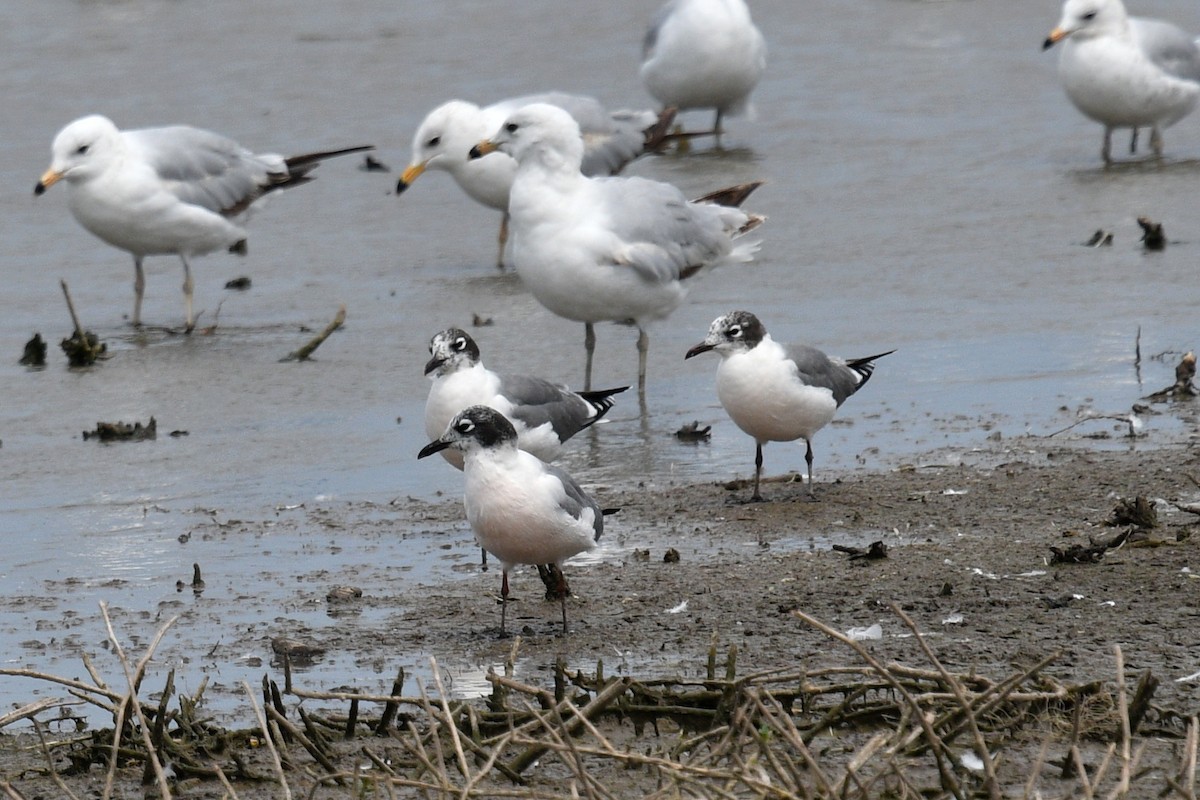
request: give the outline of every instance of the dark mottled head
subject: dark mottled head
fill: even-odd
[[[456,372],[460,369],[472,366],[479,362],[480,352],[476,343],[470,335],[458,328],[449,328],[434,335],[430,342],[429,349],[431,357],[425,366],[424,373],[438,377]]]
[[[445,433],[438,439],[424,447],[419,453],[418,458],[422,458],[450,447],[466,452],[476,449],[489,449],[507,446],[516,449],[517,434],[512,424],[504,415],[488,406],[476,405],[467,408],[457,414],[448,426]]]
[[[721,316],[714,320],[704,341],[691,348],[685,355],[686,359],[714,349],[723,356],[752,349],[762,342],[767,333],[760,320],[752,313],[745,311],[734,311]]]

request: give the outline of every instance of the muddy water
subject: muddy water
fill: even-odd
[[[400,199],[391,192],[416,125],[429,109],[452,96],[481,100],[552,88],[595,94],[614,107],[648,104],[635,74],[641,31],[656,4],[626,0],[567,10],[552,2],[405,4],[380,2],[181,3],[55,2],[0,9],[6,118],[0,144],[3,312],[0,316],[0,593],[17,602],[0,622],[4,665],[75,671],[78,647],[97,648],[104,637],[95,606],[105,600],[142,636],[180,600],[174,583],[204,564],[209,595],[250,592],[258,602],[235,621],[225,612],[191,621],[196,642],[219,642],[222,622],[270,628],[265,619],[312,613],[318,625],[329,620],[296,597],[322,596],[326,583],[364,583],[346,565],[394,564],[376,595],[469,573],[470,547],[460,520],[360,536],[357,531],[270,523],[353,502],[378,504],[383,527],[391,500],[457,494],[461,478],[442,463],[421,462],[424,348],[432,332],[482,316],[494,323],[474,330],[489,365],[581,383],[582,327],[550,316],[493,264],[497,215],[468,201],[443,175],[428,174]],[[993,436],[1005,441],[1064,428],[1081,408],[1121,415],[1139,397],[1170,382],[1177,355],[1193,346],[1200,132],[1194,118],[1166,132],[1167,163],[1100,168],[1100,130],[1067,105],[1040,42],[1059,14],[1055,3],[871,2],[848,10],[846,3],[776,1],[753,6],[771,47],[769,71],[756,96],[757,119],[731,121],[725,148],[643,160],[629,172],[674,182],[693,195],[753,178],[768,181],[747,206],[769,217],[756,264],[707,275],[671,319],[652,328],[647,411],[625,395],[606,423],[582,438],[563,462],[589,484],[656,487],[749,474],[753,447],[722,414],[711,386],[716,359],[682,360],[716,315],[738,306],[755,311],[779,340],[805,340],[846,357],[898,348],[816,442],[818,480],[927,458],[954,459]],[[197,304],[212,335],[179,336],[181,269],[173,258],[150,259],[144,333],[124,324],[132,303],[130,258],[92,239],[69,218],[62,186],[34,201],[31,186],[48,163],[50,138],[69,119],[102,111],[126,127],[183,121],[223,131],[255,149],[289,152],[370,142],[393,172],[367,173],[351,158],[322,165],[317,182],[275,199],[251,221],[249,255],[197,259]],[[67,279],[85,324],[108,342],[111,358],[93,370],[69,371],[53,343],[70,331],[58,280]],[[634,334],[616,326],[599,329],[597,383],[620,385],[635,381]],[[145,420],[154,415],[162,435],[153,443],[111,446],[80,441],[97,420]],[[344,302],[348,323],[306,364],[277,363],[332,317]],[[16,365],[22,343],[36,330],[52,342],[49,367],[37,372]],[[1171,241],[1164,253],[1144,253],[1135,219],[1142,214],[1163,222]],[[1170,414],[1148,418],[1145,447],[1187,432],[1189,423]],[[1138,7],[1200,31],[1200,11],[1159,1]],[[776,444],[766,450],[770,473],[802,468],[803,448]],[[671,432],[692,419],[714,426],[710,444],[680,445]],[[28,685],[0,681],[4,703],[28,697]],[[1082,246],[1098,227],[1115,234],[1110,248]],[[241,659],[269,658],[265,632]],[[245,274],[253,283],[247,292],[224,291],[225,281]],[[237,520],[255,521],[253,537],[226,535]],[[1141,369],[1133,360],[1140,327]],[[1117,428],[1092,422],[1080,432]]]

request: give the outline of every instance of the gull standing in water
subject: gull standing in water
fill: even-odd
[[[490,407],[474,405],[457,414],[441,437],[421,449],[418,459],[452,447],[464,453],[465,499],[466,515],[480,546],[497,557],[502,563],[502,601],[501,634],[505,634],[509,571],[518,564],[555,564],[561,570],[563,562],[574,555],[594,549],[604,530],[604,512],[567,473],[518,448],[516,431],[505,416]],[[563,635],[568,633],[565,590],[560,595]]]
[[[667,317],[686,296],[684,281],[714,266],[752,261],[759,242],[736,240],[759,225],[764,218],[706,199],[689,202],[675,186],[638,177],[588,178],[580,172],[584,142],[577,123],[563,110],[544,103],[524,107],[509,117],[497,133],[470,150],[475,158],[500,149],[519,163],[510,198],[513,263],[524,284],[541,304],[560,317],[585,323],[586,368],[584,390],[590,389],[595,337],[593,324],[602,321],[630,323],[638,327],[638,396],[644,400],[649,322]],[[738,203],[759,184],[753,183],[734,193]]]
[[[177,254],[183,263],[186,331],[193,330],[193,280],[188,258],[223,248],[238,254],[246,253],[246,234],[240,224],[262,195],[313,180],[307,175],[325,158],[372,149],[366,145],[289,157],[272,154],[254,154],[228,138],[208,131],[183,125],[121,131],[106,117],[94,115],[81,118],[64,127],[53,140],[51,164],[34,188],[37,196],[59,181],[67,181],[69,210],[84,228],[107,243],[132,254],[135,268],[133,325],[140,325],[145,282],[143,259],[150,255]]]
[[[895,351],[842,362],[808,345],[786,345],[775,342],[755,315],[745,311],[733,311],[714,320],[704,341],[688,350],[685,360],[714,349],[721,357],[717,373],[717,391],[720,402],[735,424],[756,441],[755,477],[752,501],[762,500],[759,489],[763,462],[762,447],[766,442],[805,439],[809,497],[814,498],[812,473],[813,455],[811,438],[829,422],[843,402],[867,383],[874,371],[874,361]]]
[[[1080,112],[1104,126],[1102,156],[1106,164],[1111,164],[1111,134],[1117,128],[1133,128],[1131,151],[1135,149],[1138,127],[1151,127],[1150,143],[1156,158],[1162,155],[1162,130],[1190,114],[1200,99],[1200,50],[1193,36],[1162,20],[1130,17],[1121,0],[1067,0],[1064,4],[1060,21],[1044,41],[1043,50],[1063,41],[1059,62],[1059,75],[1068,97]]]
[[[580,169],[587,175],[616,175],[629,161],[660,147],[674,117],[673,108],[660,113],[648,110],[627,110],[609,111],[595,98],[558,92],[507,99],[484,107],[462,100],[451,100],[431,110],[413,136],[411,161],[399,179],[396,189],[398,195],[405,191],[427,170],[446,171],[468,196],[480,203],[503,212],[499,241],[498,267],[504,267],[504,253],[508,232],[508,207],[509,193],[517,167],[514,159],[502,153],[494,153],[485,158],[471,160],[468,155],[471,147],[494,132],[509,115],[521,107],[538,101],[564,108],[576,120],[584,136],[585,150]]]
[[[766,64],[766,45],[743,0],[672,0],[662,7],[644,37],[640,76],[647,91],[666,107],[675,107],[682,111],[690,109],[715,109],[713,134],[721,136],[723,116],[741,114],[749,109],[749,97],[764,73]]]

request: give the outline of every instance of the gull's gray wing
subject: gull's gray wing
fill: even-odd
[[[839,406],[856,391],[861,382],[861,376],[842,362],[832,359],[819,349],[806,345],[786,345],[785,349],[788,357],[796,366],[800,380],[807,385],[826,388],[832,391],[835,401]]]
[[[287,177],[288,169],[282,157],[275,155],[255,155],[227,137],[208,131],[187,126],[166,127],[134,130],[125,132],[128,142],[149,164],[180,200],[226,215],[238,214],[262,194],[266,187]]]
[[[1130,17],[1130,23],[1136,40],[1151,61],[1173,77],[1200,82],[1200,51],[1194,38],[1173,24],[1161,20],[1136,17]]]
[[[549,423],[560,441],[565,441],[591,423],[596,415],[593,407],[582,398],[565,387],[540,378],[525,376],[502,375],[499,392],[514,404],[510,415],[531,429]]]
[[[588,495],[582,489],[568,473],[551,464],[546,464],[546,470],[561,482],[566,496],[560,502],[560,507],[574,519],[581,520],[585,509],[591,508],[593,514],[593,522],[594,540],[598,542],[603,532],[603,512],[595,501]]]
[[[713,261],[730,250],[730,229],[736,229],[748,216],[737,209],[706,203],[692,203],[673,185],[637,177],[596,179],[591,182],[595,190],[595,199],[610,223],[612,232],[623,243],[618,252],[611,254],[615,262],[633,267],[645,280],[661,283],[686,277],[692,271]]]

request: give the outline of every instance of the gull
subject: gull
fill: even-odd
[[[577,393],[564,386],[538,377],[495,373],[483,365],[478,345],[469,334],[459,328],[450,328],[433,335],[429,348],[431,356],[425,367],[425,373],[432,381],[425,409],[425,430],[431,439],[440,435],[459,411],[471,405],[489,405],[509,419],[518,435],[518,446],[548,463],[560,456],[563,443],[580,431],[599,421],[614,405],[613,396],[630,388],[625,387]],[[458,469],[463,469],[462,451],[447,447],[441,454]]]
[[[752,501],[762,501],[759,489],[763,462],[762,447],[766,442],[805,439],[809,497],[814,499],[812,474],[813,454],[811,441],[816,432],[828,424],[844,401],[867,383],[874,371],[874,361],[895,351],[847,361],[831,358],[816,348],[805,345],[786,345],[775,342],[755,315],[745,311],[733,311],[714,320],[705,339],[686,352],[685,360],[714,349],[722,358],[717,371],[717,391],[720,402],[735,424],[756,441],[755,477]]]
[[[673,0],[661,8],[644,37],[640,76],[648,92],[665,106],[679,110],[715,108],[713,134],[721,136],[723,116],[742,114],[749,109],[749,97],[766,69],[766,45],[743,0]]]
[[[509,593],[508,573],[516,564],[554,564],[560,569],[567,558],[594,549],[603,532],[605,513],[567,473],[518,448],[516,430],[503,414],[487,406],[475,405],[458,412],[442,435],[419,451],[418,459],[452,447],[463,453],[465,485],[464,506],[479,545],[502,561],[502,597],[501,635],[505,634],[506,610]],[[563,634],[567,634],[566,591],[560,591]]]
[[[475,201],[504,213],[499,236],[498,266],[503,268],[507,237],[509,192],[516,170],[516,161],[501,152],[476,160],[469,159],[468,153],[472,146],[495,131],[508,116],[521,107],[537,102],[552,104],[564,109],[575,119],[584,135],[585,147],[581,168],[586,175],[615,175],[632,160],[661,146],[675,111],[626,110],[608,111],[596,98],[556,92],[507,99],[484,107],[462,100],[451,100],[432,110],[421,123],[413,138],[411,160],[398,181],[396,191],[399,196],[426,170],[447,171],[463,191]]]
[[[1151,127],[1150,143],[1156,157],[1162,157],[1162,130],[1190,114],[1200,98],[1200,51],[1194,38],[1176,26],[1160,20],[1129,16],[1121,0],[1066,0],[1060,21],[1044,41],[1043,50],[1064,39],[1059,61],[1059,75],[1069,99],[1081,113],[1105,126],[1101,157],[1111,165],[1111,138],[1114,128],[1132,128],[1131,153],[1136,147],[1138,127]]]
[[[577,123],[564,111],[549,104],[532,104],[513,113],[494,136],[472,148],[471,155],[484,155],[497,149],[515,158],[518,164],[509,203],[512,230],[511,253],[516,271],[535,298],[553,314],[585,324],[586,365],[584,390],[590,389],[595,337],[593,324],[602,321],[629,323],[638,327],[638,396],[644,400],[649,322],[667,317],[686,297],[685,281],[713,266],[751,261],[760,243],[735,241],[762,222],[763,218],[720,203],[721,199],[740,203],[759,183],[749,184],[689,202],[675,186],[638,177],[588,178],[579,171],[584,143]]]
[[[106,117],[91,114],[71,122],[56,135],[52,145],[52,163],[34,188],[37,196],[60,181],[67,181],[69,209],[81,226],[102,240],[133,255],[135,269],[133,325],[140,326],[145,280],[142,261],[149,255],[177,254],[183,263],[186,331],[193,330],[193,279],[188,258],[221,249],[238,254],[246,253],[246,234],[241,225],[252,208],[266,193],[311,181],[309,174],[323,159],[373,148],[360,146],[287,157],[274,154],[254,154],[232,140],[210,131],[182,125],[121,131]]]

